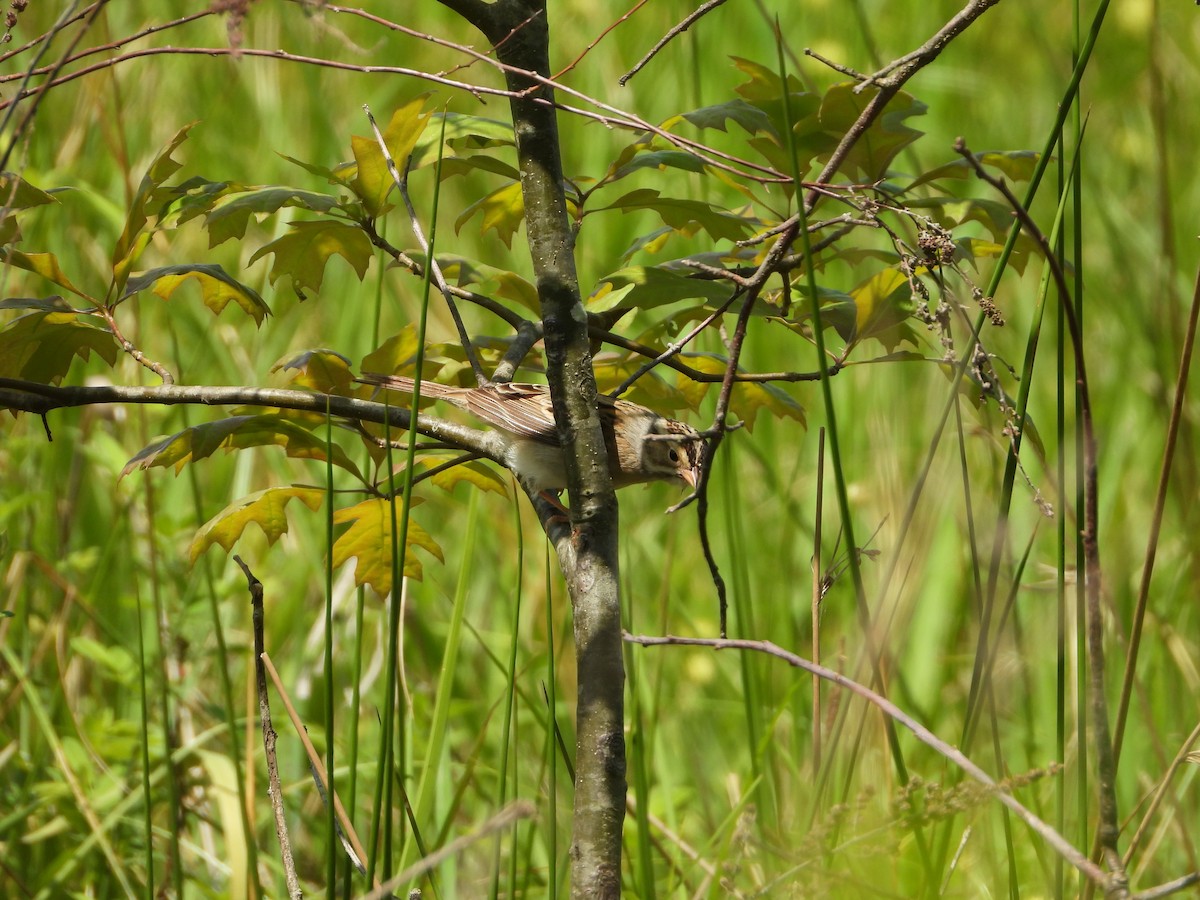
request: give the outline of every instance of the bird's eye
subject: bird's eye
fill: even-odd
[[[679,455],[677,450],[673,448],[669,449],[669,458],[672,463],[677,463],[679,460]]]

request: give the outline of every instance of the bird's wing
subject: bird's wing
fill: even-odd
[[[558,446],[558,440],[549,392],[545,385],[499,383],[487,385],[464,393],[465,408],[479,419],[516,436],[535,440],[549,445]]]

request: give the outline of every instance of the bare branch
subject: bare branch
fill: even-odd
[[[697,21],[709,12],[723,4],[727,0],[708,0],[697,9],[672,28],[625,74],[618,79],[619,83],[624,86],[643,68],[672,40],[680,34],[684,33]]]
[[[0,377],[0,408],[43,414],[55,409],[101,404],[129,403],[147,405],[175,405],[188,404],[206,406],[239,405],[303,411],[353,420],[387,424],[400,429],[408,429],[411,418],[408,409],[354,398],[303,391],[270,388],[168,385],[152,387],[102,386],[57,386]],[[420,433],[503,464],[504,441],[494,434],[425,415],[417,415],[416,430]]]
[[[809,661],[770,642],[749,640],[646,636],[624,633],[626,642],[647,646],[705,646],[716,650],[731,649],[764,653],[849,691],[881,710],[885,715],[907,729],[920,741],[938,753],[977,781],[992,789],[997,800],[1014,813],[1071,865],[1087,878],[1099,885],[1107,885],[1109,876],[1070,843],[1050,825],[1039,818],[958,749],[942,740],[882,695],[840,673]]]

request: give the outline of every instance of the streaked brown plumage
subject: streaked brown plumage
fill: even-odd
[[[566,474],[554,418],[549,389],[546,385],[502,383],[467,389],[424,380],[421,385],[421,397],[443,400],[466,411],[510,438],[505,455],[505,464],[538,491],[559,491],[566,488]],[[693,428],[632,402],[600,396],[599,411],[614,484],[618,487],[655,480],[679,480],[694,488],[700,476],[701,438]],[[359,381],[410,394],[415,386],[412,378],[365,373]]]

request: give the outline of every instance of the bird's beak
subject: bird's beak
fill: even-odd
[[[699,480],[699,466],[697,466],[680,470],[680,476],[693,492],[697,487]]]

